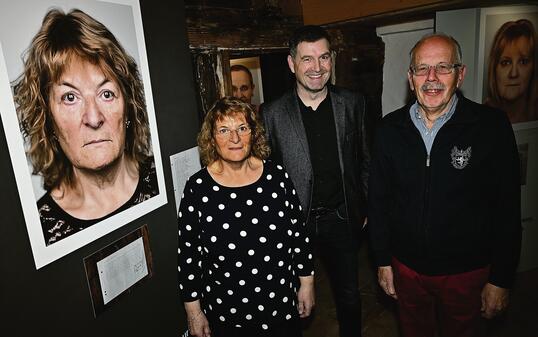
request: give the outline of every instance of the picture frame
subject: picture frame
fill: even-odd
[[[254,87],[254,94],[252,98],[252,104],[258,106],[264,102],[262,77],[259,57],[254,56],[252,57],[246,57],[230,59],[230,66],[237,65],[241,65],[249,69],[252,75]]]
[[[167,199],[155,112],[152,95],[150,75],[146,53],[140,6],[138,0],[46,0],[13,1],[4,5],[0,15],[0,111],[25,220],[36,269],[40,268],[80,248],[129,223],[165,204]],[[13,97],[12,84],[23,72],[23,56],[30,44],[33,37],[38,31],[45,15],[50,8],[58,8],[67,13],[72,9],[79,9],[104,25],[110,30],[125,50],[136,62],[143,86],[150,137],[151,150],[158,188],[157,194],[143,201],[118,212],[111,212],[92,225],[51,244],[46,243],[36,202],[45,193],[40,177],[32,174],[32,166],[26,154],[27,147],[20,126]]]
[[[488,77],[488,64],[491,50],[496,33],[502,25],[510,21],[516,21],[522,19],[529,20],[534,26],[534,33],[537,34],[538,30],[538,6],[506,6],[500,7],[484,8],[480,9],[478,49],[475,89],[476,96],[481,103],[488,104],[488,83],[490,80]],[[538,116],[534,116],[529,120],[518,122],[513,122],[514,131],[530,128],[534,128],[538,127]],[[534,82],[538,81],[537,70],[538,64],[534,64]],[[535,82],[535,90],[538,86]],[[538,47],[535,44],[534,49]]]

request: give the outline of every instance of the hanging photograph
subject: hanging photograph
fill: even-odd
[[[513,124],[538,121],[538,52],[537,47],[538,7],[528,7],[514,6],[483,9],[481,17],[479,56],[479,83],[483,103],[504,110]],[[530,123],[528,127],[535,127],[538,123]]]
[[[81,0],[30,0],[4,3],[0,17],[0,110],[34,259],[38,269],[163,205],[167,200],[145,46],[141,15],[138,0],[95,1]]]

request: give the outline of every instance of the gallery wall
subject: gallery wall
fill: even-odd
[[[141,10],[161,152],[166,184],[167,204],[67,255],[36,271],[6,140],[4,125],[0,128],[0,175],[2,179],[2,190],[0,194],[0,265],[2,269],[0,280],[1,319],[2,335],[13,336],[178,336],[185,328],[183,309],[179,298],[176,273],[177,234],[175,209],[169,156],[194,146],[199,124],[194,97],[194,87],[186,33],[183,1],[158,1],[140,0]],[[148,226],[150,247],[153,261],[153,277],[134,287],[95,319],[84,267],[83,259],[145,224]],[[9,3],[1,1],[0,8]]]
[[[400,24],[377,27],[376,32],[379,37],[381,37],[385,45],[385,57],[383,67],[382,116],[384,116],[393,111],[408,103],[411,97],[407,76],[407,72],[410,60],[409,52],[416,42],[423,36],[429,33],[433,33],[434,27],[434,21],[430,19]]]

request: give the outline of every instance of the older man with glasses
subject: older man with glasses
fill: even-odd
[[[504,112],[469,101],[458,91],[466,72],[459,45],[453,38],[442,34],[424,36],[411,50],[411,62],[408,74],[409,85],[416,97],[416,101],[386,116],[376,134],[369,180],[369,217],[371,244],[378,269],[379,284],[386,294],[397,300],[402,336],[429,337],[437,333],[444,337],[475,337],[484,335],[484,320],[480,317],[491,318],[505,309],[518,260],[521,242],[519,169],[518,153],[513,131]]]

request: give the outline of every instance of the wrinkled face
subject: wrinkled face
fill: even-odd
[[[500,97],[504,100],[511,101],[523,96],[526,94],[533,74],[534,67],[533,58],[531,54],[530,46],[528,38],[522,36],[507,44],[504,49],[496,66],[496,77],[497,89]]]
[[[250,76],[246,72],[242,71],[232,71],[231,74],[232,81],[233,97],[237,98],[246,103],[251,103],[252,98],[254,94],[254,85],[250,81]]]
[[[419,76],[413,74],[410,70],[408,73],[408,79],[411,90],[415,92],[419,105],[423,112],[432,114],[445,113],[448,109],[448,105],[457,88],[463,81],[465,73],[465,66],[454,69],[450,74],[436,74],[434,67],[431,67],[426,75]],[[413,63],[415,67],[419,65],[425,65],[434,66],[440,63],[447,63],[452,64],[456,62],[455,51],[450,43],[442,37],[433,37],[424,41],[415,52],[415,59]]]
[[[245,117],[242,113],[237,113],[225,117],[216,121],[214,130],[215,130],[214,136],[216,143],[217,152],[222,160],[229,162],[241,162],[245,160],[250,156],[251,144],[251,136],[250,129]]]
[[[122,156],[124,150],[126,129],[125,130],[124,103],[121,90],[116,81],[106,77],[99,67],[81,59],[75,57],[66,68],[59,81],[52,85],[50,96],[50,105],[56,136],[61,147],[67,157],[75,168],[86,170],[99,170],[106,167]]]
[[[328,42],[325,38],[314,42],[300,42],[297,47],[297,52],[294,58],[290,55],[288,57],[288,64],[290,69],[295,75],[297,81],[298,89],[313,93],[321,92],[325,87],[331,76],[332,64],[332,60]]]

